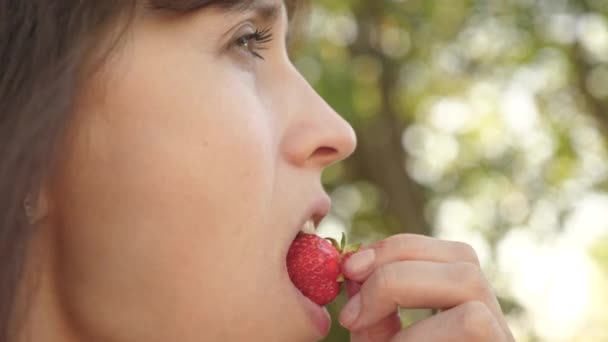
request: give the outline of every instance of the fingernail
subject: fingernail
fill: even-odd
[[[375,253],[373,249],[366,249],[366,250],[353,254],[347,261],[345,266],[348,272],[352,274],[359,274],[364,272],[371,267],[374,262],[375,258]]]
[[[354,322],[355,322],[359,315],[361,304],[361,297],[359,293],[349,300],[342,310],[340,314],[339,319],[341,325],[347,328],[350,328]]]

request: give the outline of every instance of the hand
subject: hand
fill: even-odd
[[[344,273],[348,280],[346,284],[350,299],[342,310],[339,317],[341,324],[351,331],[351,342],[399,342],[414,341],[437,342],[441,341],[494,342],[510,342],[515,341],[508,327],[498,302],[490,286],[482,273],[476,253],[469,245],[458,242],[444,241],[419,235],[400,234],[363,248],[346,261]],[[439,313],[402,329],[398,311],[398,307],[439,309]]]

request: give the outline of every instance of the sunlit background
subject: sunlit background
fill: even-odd
[[[295,64],[327,101],[355,127],[359,140],[359,150],[347,161],[329,168],[323,179],[334,200],[334,210],[321,226],[321,235],[338,236],[345,230],[353,241],[373,241],[399,232],[412,232],[468,242],[476,248],[484,268],[496,290],[518,341],[608,341],[608,0],[323,0],[314,2],[305,18],[302,35],[291,50]],[[348,341],[347,332],[335,324],[327,341]],[[427,311],[402,311],[405,324],[427,316]],[[345,303],[341,297],[331,309],[333,314]]]

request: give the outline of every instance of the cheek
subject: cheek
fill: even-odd
[[[175,311],[201,310],[202,305],[192,308],[191,301],[206,303],[206,310],[225,295],[219,291],[264,274],[261,261],[264,256],[255,247],[270,216],[276,153],[273,123],[254,93],[246,87],[239,87],[235,77],[211,70],[201,70],[205,78],[177,70],[163,74],[153,60],[123,72],[119,82],[109,84],[102,99],[87,95],[80,101],[78,132],[71,150],[71,158],[62,178],[58,207],[62,223],[61,247],[66,291],[99,308],[120,307],[137,308],[146,303],[146,313],[123,311],[124,315],[146,316],[157,302],[159,312],[176,305]],[[104,302],[92,303],[92,298],[98,298]],[[141,284],[146,284],[146,291],[142,291]],[[235,274],[236,268],[246,270]]]
[[[93,101],[84,107],[80,114],[85,117],[79,129],[82,133],[77,141],[74,165],[84,188],[93,187],[96,207],[109,210],[106,214],[114,216],[118,214],[154,216],[161,215],[172,220],[188,218],[187,212],[200,217],[201,211],[207,214],[205,222],[217,216],[227,220],[235,207],[253,213],[257,211],[256,205],[264,205],[263,199],[258,203],[246,200],[248,196],[264,196],[264,189],[269,190],[273,176],[272,124],[252,91],[237,86],[234,80],[220,73],[203,70],[210,82],[174,71],[166,74],[155,73],[156,68],[144,64],[129,72],[118,82],[112,84],[103,101]]]

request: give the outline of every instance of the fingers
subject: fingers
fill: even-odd
[[[347,296],[350,299],[360,291],[361,285],[360,283],[346,279],[345,281],[345,285]]]
[[[484,303],[476,301],[469,301],[451,309],[417,322],[405,329],[399,332],[390,339],[390,342],[412,342],[416,341],[437,342],[467,341],[470,342],[484,342],[488,341],[497,342],[506,342],[508,340],[492,312],[487,307]]]
[[[395,336],[402,328],[401,320],[398,312],[394,312],[369,328],[351,334],[351,342],[385,342],[390,340],[392,336]]]
[[[376,265],[377,266],[396,261],[415,260],[422,260],[438,262],[468,262],[473,264],[479,266],[478,258],[473,248],[466,244],[461,242],[440,240],[421,235],[407,234],[399,234],[365,247],[359,252],[350,257],[345,264],[344,274],[347,278],[362,282],[370,275]]]
[[[339,319],[343,326],[356,333],[382,330],[383,320],[396,312],[399,307],[408,308],[428,308],[443,309],[458,308],[464,303],[482,303],[502,330],[502,334],[514,341],[497,300],[481,270],[479,261],[473,248],[461,242],[445,241],[419,235],[400,234],[363,248],[346,261],[343,272],[346,278],[356,283],[363,283],[358,293],[350,291],[349,296],[353,295],[340,314]],[[458,310],[471,310],[466,307]]]
[[[387,341],[398,332],[400,331],[402,326],[398,310],[364,330],[356,333],[351,333],[351,342],[374,342]],[[347,279],[345,282],[347,295],[349,299],[356,295],[360,290],[361,284]]]
[[[339,319],[344,326],[353,331],[357,331],[369,327],[395,311],[398,307],[409,308],[432,308],[443,309],[455,307],[462,303],[473,301],[479,301],[483,303],[496,315],[501,315],[500,308],[488,284],[479,267],[467,262],[455,263],[441,263],[425,261],[403,261],[385,264],[377,268],[363,284],[359,292],[349,300],[342,310]]]

